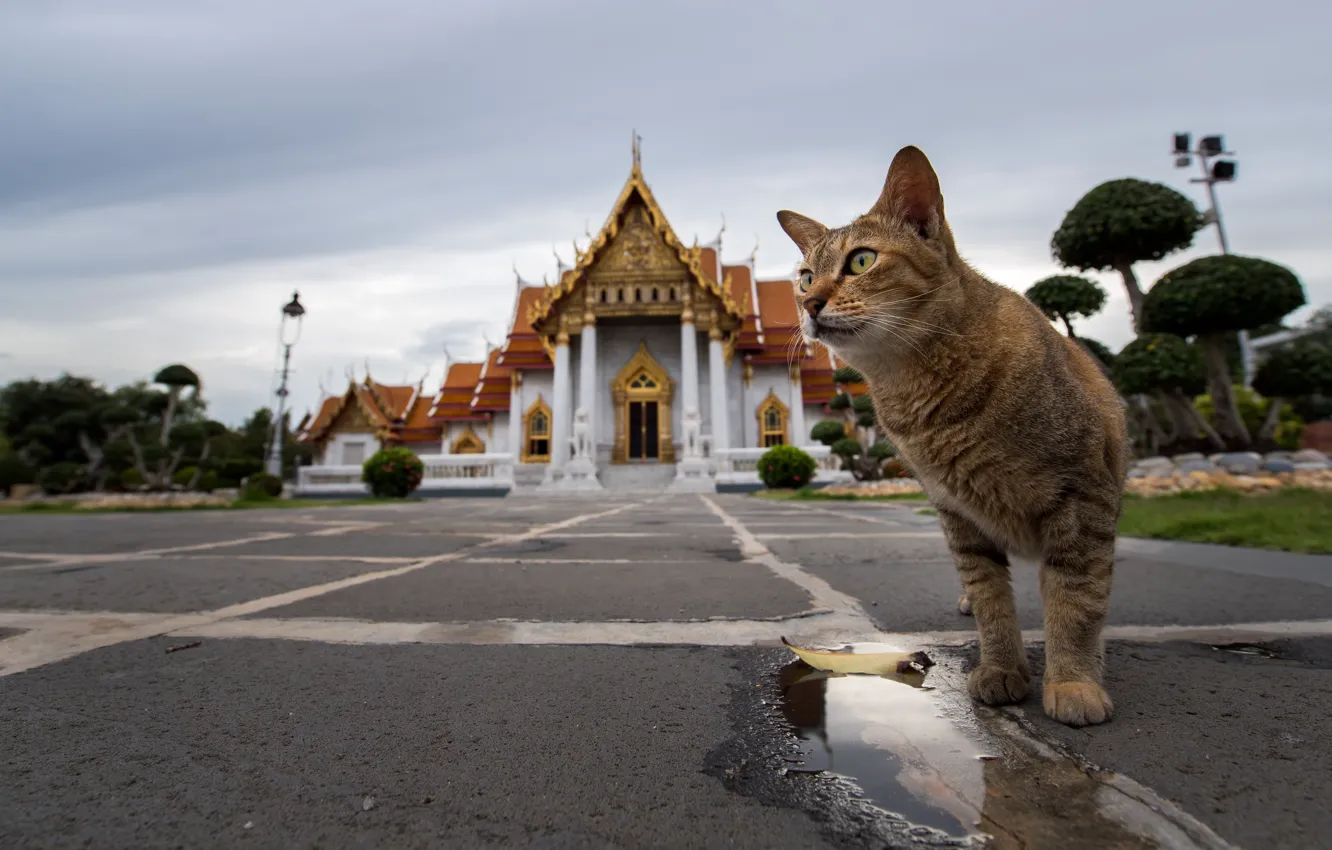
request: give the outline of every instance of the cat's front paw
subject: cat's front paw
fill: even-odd
[[[957,605],[958,612],[963,615],[968,616],[972,615],[972,605],[967,595],[964,593],[959,598]]]
[[[1096,725],[1112,718],[1114,706],[1106,691],[1100,685],[1089,682],[1046,683],[1043,690],[1043,703],[1046,714],[1053,719],[1070,726]]]
[[[1025,698],[1029,691],[1030,677],[1026,670],[1018,669],[1007,669],[992,665],[981,665],[971,671],[968,678],[968,689],[971,696],[975,699],[986,704],[995,706],[1016,703]]]

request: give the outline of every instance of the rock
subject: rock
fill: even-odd
[[[1264,457],[1265,460],[1285,460],[1289,461],[1293,453],[1289,451],[1282,450],[1278,450],[1267,453]]]
[[[1220,471],[1218,467],[1210,462],[1204,459],[1203,460],[1200,455],[1195,459],[1188,460],[1178,464],[1178,468],[1181,475],[1190,475],[1196,472],[1211,474]]]
[[[1153,456],[1136,461],[1137,465],[1145,468],[1152,467],[1172,467],[1176,464],[1172,459],[1162,456]]]
[[[1147,476],[1147,471],[1140,468],[1136,468],[1129,470],[1127,477],[1131,479],[1145,479]]]
[[[1262,457],[1254,453],[1227,453],[1219,456],[1215,463],[1223,469],[1235,475],[1252,475],[1258,473]]]
[[[1206,458],[1200,453],[1185,453],[1174,456],[1173,462],[1178,465],[1183,465],[1184,463],[1196,461],[1206,461]]]
[[[1296,468],[1294,464],[1285,459],[1277,458],[1270,458],[1261,463],[1261,470],[1270,473],[1287,473],[1294,472]]]
[[[1324,453],[1315,449],[1302,449],[1292,454],[1290,460],[1298,465],[1304,463],[1312,464],[1317,463],[1326,466],[1331,465],[1328,456]]]

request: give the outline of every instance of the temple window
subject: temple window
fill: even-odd
[[[759,439],[759,445],[764,448],[787,444],[788,412],[786,407],[772,392],[758,408]]]
[[[672,286],[669,290],[669,300],[673,302],[677,300],[676,288]]]
[[[524,441],[521,461],[525,463],[537,463],[550,462],[551,431],[551,410],[540,397],[528,409],[524,417]]]
[[[641,288],[634,288],[634,299],[635,303],[641,303],[643,299],[642,298],[642,292]]]
[[[608,291],[603,288],[600,292],[600,303],[604,304],[608,302]]]
[[[623,288],[619,288],[617,291],[617,301],[623,303],[625,300],[625,294]]]
[[[653,287],[651,294],[651,301],[656,302],[660,301],[659,296],[660,292],[657,287]]]

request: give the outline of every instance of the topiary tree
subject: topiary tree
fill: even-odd
[[[1226,349],[1227,335],[1277,321],[1306,302],[1301,281],[1287,268],[1262,259],[1232,255],[1201,257],[1167,273],[1154,285],[1144,301],[1143,327],[1149,331],[1196,337],[1201,345],[1207,374],[1209,392],[1215,406],[1216,429],[1231,449],[1248,449],[1252,438],[1237,409]]]
[[[1162,450],[1203,432],[1213,449],[1225,449],[1225,443],[1192,403],[1191,398],[1203,390],[1206,384],[1204,367],[1198,350],[1179,337],[1171,334],[1144,334],[1129,343],[1113,360],[1112,377],[1119,391],[1127,396],[1152,396],[1169,415],[1170,428],[1164,428],[1149,405],[1144,402],[1139,408],[1147,426],[1157,443],[1156,450]]]
[[[167,446],[172,428],[174,415],[182,393],[187,388],[192,388],[196,396],[200,387],[200,380],[197,374],[188,367],[180,364],[172,364],[161,369],[154,377],[154,383],[168,387],[168,402],[162,417],[162,426],[160,440],[161,446]]]
[[[1115,361],[1116,355],[1109,347],[1094,339],[1079,336],[1078,340],[1083,346],[1091,352],[1093,356],[1109,369],[1112,370]]]
[[[1106,303],[1106,294],[1099,284],[1085,277],[1074,275],[1054,275],[1038,281],[1026,291],[1025,296],[1043,312],[1048,319],[1060,321],[1064,324],[1068,338],[1077,339],[1070,321],[1077,318],[1088,318],[1100,311]]]
[[[1319,394],[1325,395],[1332,394],[1332,347],[1316,339],[1300,339],[1274,351],[1263,360],[1254,376],[1253,389],[1270,399],[1270,406],[1255,438],[1258,443],[1265,444],[1273,439],[1288,399]]]
[[[1051,240],[1052,255],[1060,265],[1082,271],[1115,270],[1122,276],[1128,297],[1136,331],[1142,332],[1143,294],[1132,267],[1137,262],[1157,260],[1191,246],[1195,233],[1204,225],[1204,219],[1190,199],[1166,185],[1126,177],[1104,183],[1085,194],[1065,216]]]
[[[811,430],[810,437],[818,443],[830,446],[846,437],[846,428],[844,422],[831,419],[826,419],[817,422]]]

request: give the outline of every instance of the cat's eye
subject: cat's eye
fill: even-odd
[[[847,263],[847,272],[852,275],[857,275],[862,273],[869,269],[875,262],[877,255],[873,250],[865,249],[861,249],[852,254]]]
[[[802,271],[799,277],[799,287],[802,292],[807,291],[812,286],[813,280],[813,276],[811,271]]]

